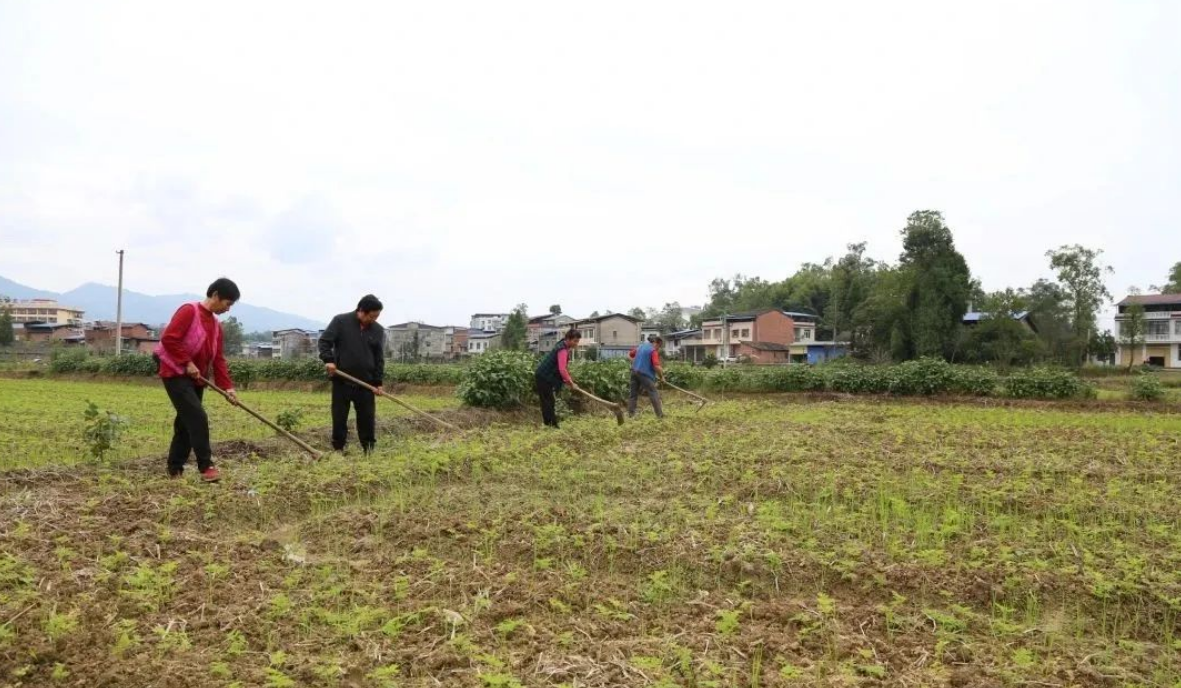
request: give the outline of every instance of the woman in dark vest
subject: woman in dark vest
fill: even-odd
[[[555,409],[556,395],[564,384],[569,384],[574,391],[579,389],[570,376],[568,366],[574,350],[578,345],[581,338],[581,331],[572,328],[559,343],[546,355],[538,366],[535,374],[536,388],[540,401],[544,425],[555,428],[559,427]]]

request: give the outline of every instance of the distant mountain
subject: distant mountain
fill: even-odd
[[[42,298],[57,299],[61,304],[85,310],[85,320],[114,320],[116,315],[116,287],[89,282],[67,292],[58,293],[35,289],[0,277],[0,294],[16,299]],[[193,294],[180,294],[153,296],[124,289],[123,298],[123,321],[128,322],[140,322],[155,325],[167,322],[181,303],[199,300],[204,297]],[[238,319],[246,332],[275,330],[289,328],[320,329],[324,323],[300,316],[242,302],[235,305],[230,314]]]
[[[0,295],[9,297],[13,299],[55,298],[56,294],[50,292],[38,290],[13,281],[0,276]]]

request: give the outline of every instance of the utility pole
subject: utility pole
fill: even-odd
[[[722,367],[726,368],[726,359],[730,359],[730,327],[726,325],[726,314],[722,313]]]
[[[115,355],[120,356],[122,352],[122,307],[123,273],[124,251],[121,249],[116,251],[119,257],[119,269],[117,295],[117,307],[116,322],[115,345]]]

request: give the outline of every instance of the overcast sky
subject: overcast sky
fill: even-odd
[[[962,2],[574,3],[121,2],[0,0],[0,275],[43,289],[66,290],[86,281],[115,283],[117,247],[127,249],[126,287],[146,293],[197,292],[222,273],[238,281],[246,301],[319,318],[352,308],[360,294],[374,292],[386,302],[385,322],[464,323],[471,312],[506,310],[523,301],[536,313],[557,302],[570,314],[705,301],[710,278],[740,272],[775,280],[863,240],[874,258],[897,260],[905,218],[913,209],[941,209],[974,273],[988,289],[1025,285],[1050,274],[1044,252],[1067,242],[1102,248],[1114,269],[1111,292],[1162,282],[1181,249],[1181,1]]]

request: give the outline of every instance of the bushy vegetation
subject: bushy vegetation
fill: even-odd
[[[1095,394],[1091,386],[1070,370],[1051,368],[1014,369],[1005,377],[989,367],[950,364],[938,358],[924,358],[893,365],[873,365],[841,360],[819,366],[734,366],[709,368],[676,362],[666,362],[665,371],[670,383],[689,389],[730,393],[821,392],[907,396],[955,395],[1053,399],[1088,398]],[[469,405],[502,408],[533,403],[533,373],[538,358],[525,352],[491,352],[464,364],[387,364],[385,383],[461,386],[460,397]],[[229,360],[230,372],[238,388],[245,389],[253,382],[311,382],[327,380],[322,362],[314,358],[290,360]],[[132,354],[117,358],[89,356],[82,350],[64,350],[53,356],[51,371],[62,374],[81,373],[121,376],[148,376],[156,374],[156,364],[150,355]],[[571,364],[572,374],[581,387],[605,399],[619,401],[627,394],[629,363],[625,360],[598,361],[581,359]],[[1151,393],[1152,382],[1143,382],[1144,392],[1132,395],[1139,400]]]
[[[676,362],[665,365],[667,381],[682,388],[725,393],[823,392],[853,394],[887,394],[895,396],[923,396],[950,395],[983,397],[1001,394],[1012,397],[1050,399],[1089,398],[1095,395],[1094,389],[1069,371],[1043,368],[1016,371],[1005,378],[989,367],[953,365],[936,358],[926,358],[895,365],[865,365],[848,362],[836,362],[820,366],[799,365],[770,367],[738,366],[710,369]],[[609,361],[580,361],[571,365],[571,374],[581,387],[603,398],[619,402],[625,397],[628,387],[628,366],[625,360]],[[495,385],[503,385],[502,376],[516,376],[515,388],[531,389],[533,372],[532,357],[508,357],[490,358],[486,356],[471,366],[460,396],[466,401],[478,386],[476,378],[489,378],[496,371]],[[500,392],[489,390],[490,398],[500,398]],[[471,405],[498,406],[481,401]]]
[[[498,350],[479,356],[466,367],[456,393],[464,403],[471,406],[507,409],[532,403],[535,393],[534,378],[535,358],[528,353],[506,350]]]
[[[152,356],[147,354],[127,354],[120,357],[91,355],[84,349],[64,349],[53,353],[50,369],[55,374],[93,374],[119,376],[151,376],[157,374],[157,366]],[[317,359],[310,358],[261,360],[251,359],[229,359],[228,367],[237,387],[246,389],[253,381],[292,382],[306,382],[325,381],[327,377],[323,363]],[[416,364],[386,363],[385,382],[430,385],[456,385],[462,380],[463,366],[443,364]]]
[[[1049,368],[1034,368],[1015,371],[1004,379],[1003,386],[1006,396],[1018,398],[1065,399],[1072,398],[1086,398],[1095,397],[1095,389],[1069,371]]]
[[[1130,394],[1131,398],[1135,400],[1146,401],[1160,401],[1164,399],[1165,395],[1165,388],[1161,381],[1154,375],[1150,373],[1146,373],[1137,376],[1132,383]]]

